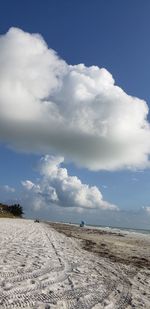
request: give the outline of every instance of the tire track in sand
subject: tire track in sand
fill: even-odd
[[[60,304],[62,308],[73,309],[90,309],[99,303],[105,309],[106,300],[113,299],[114,305],[113,309],[125,309],[130,302],[131,298],[130,290],[131,286],[128,276],[127,268],[125,272],[120,266],[105,259],[98,258],[92,254],[86,252],[79,247],[75,241],[60,234],[43,224],[36,224],[28,220],[3,220],[0,229],[5,231],[4,236],[0,232],[0,239],[3,245],[0,250],[0,259],[1,263],[0,272],[0,309],[25,308],[43,308],[48,304],[54,306],[51,308],[60,308]],[[10,229],[13,236],[10,238]],[[133,271],[132,276],[135,276]]]

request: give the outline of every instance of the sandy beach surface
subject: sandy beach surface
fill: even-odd
[[[74,309],[99,309],[103,308],[108,309],[113,309],[150,308],[150,236],[119,232],[114,233],[109,231],[82,228],[72,225],[51,223],[47,224],[43,223],[35,223],[31,220],[13,219],[0,219],[0,308],[43,308],[47,309],[51,308]]]

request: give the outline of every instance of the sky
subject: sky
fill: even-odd
[[[149,87],[150,73],[150,62],[149,58],[150,50],[149,32],[150,26],[150,2],[146,0],[112,0],[94,0],[34,1],[16,0],[12,1],[2,0],[0,4],[0,135],[0,201],[4,203],[11,203],[18,202],[23,205],[25,216],[33,218],[37,217],[49,220],[79,222],[84,219],[87,224],[128,227],[150,229],[150,198],[149,194],[150,174],[150,138],[149,117],[150,93]]]

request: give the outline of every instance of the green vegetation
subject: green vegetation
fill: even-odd
[[[8,212],[5,212],[1,213],[0,211],[0,218],[14,218],[16,217],[12,214]]]
[[[23,213],[24,214],[22,206],[20,204],[6,205],[0,203],[0,218],[4,217],[4,218],[6,217],[7,218],[22,217]]]

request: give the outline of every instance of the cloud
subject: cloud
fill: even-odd
[[[102,185],[103,190],[104,189],[107,189],[109,187],[106,185]]]
[[[14,193],[15,192],[15,188],[12,187],[8,185],[4,185],[2,188],[3,190],[7,192]]]
[[[148,214],[150,214],[150,207],[143,207],[143,210]]]
[[[42,37],[37,34],[30,34],[16,28],[11,28],[6,34],[0,37],[0,141],[10,146],[24,151],[62,155],[65,159],[73,161],[79,166],[83,166],[92,170],[115,170],[123,168],[142,168],[149,167],[150,141],[150,130],[147,118],[148,112],[148,107],[145,101],[139,99],[126,94],[120,87],[116,86],[113,77],[106,69],[95,66],[87,67],[83,64],[73,65],[69,65],[64,61],[60,59],[54,50],[49,49]]]
[[[132,177],[132,181],[134,182],[138,182],[140,180],[136,177]]]
[[[35,192],[39,192],[40,188],[39,185],[35,185],[32,181],[28,180],[24,181],[21,182],[25,189],[26,188],[28,190],[33,190]]]
[[[52,203],[53,204],[64,207],[75,207],[78,209],[104,209],[118,210],[117,206],[109,203],[104,200],[102,195],[99,189],[95,186],[90,186],[86,184],[83,184],[79,178],[75,176],[69,176],[66,168],[62,168],[61,165],[65,159],[62,157],[45,155],[40,161],[39,167],[39,171],[41,175],[41,180],[36,183],[34,183],[29,180],[23,181],[22,184],[26,191],[28,191],[35,209],[39,209],[49,205]]]

